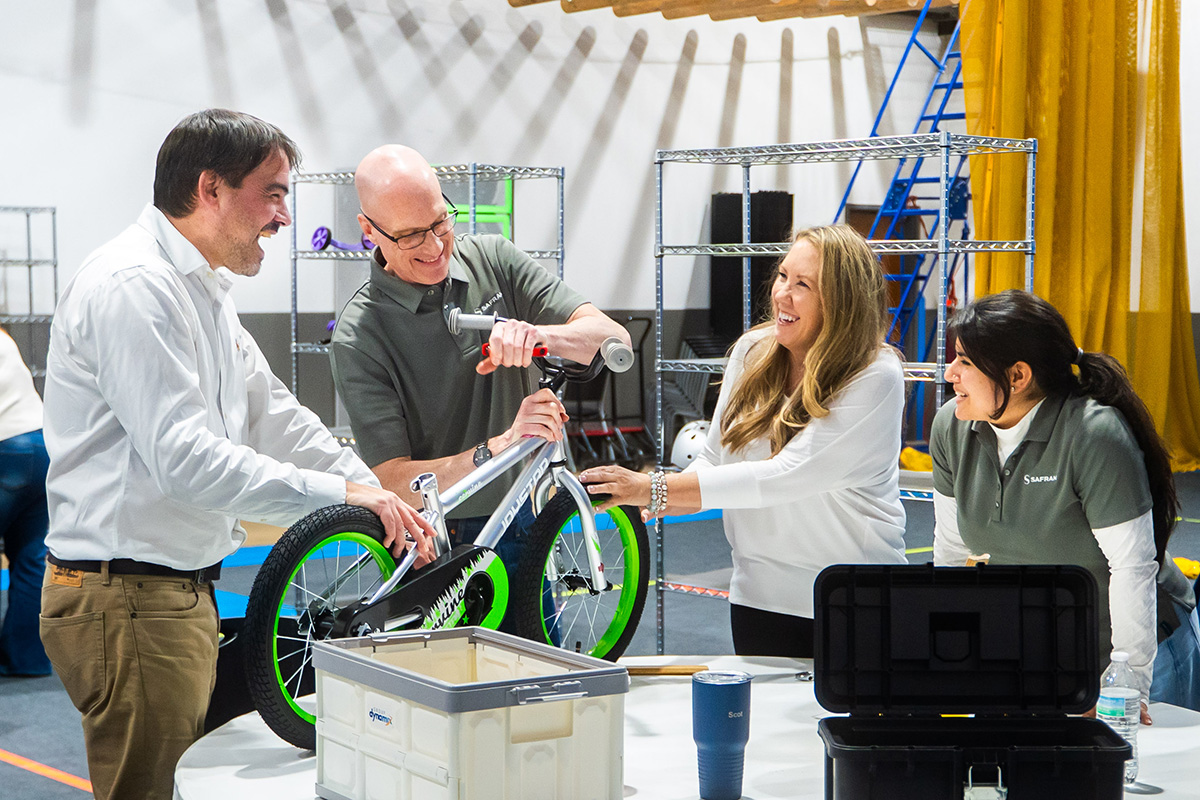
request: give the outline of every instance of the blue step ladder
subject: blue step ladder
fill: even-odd
[[[900,159],[868,234],[868,239],[893,239],[907,230],[913,219],[919,220],[927,231],[918,238],[937,238],[940,224],[961,226],[960,233],[950,238],[967,239],[970,233],[966,207],[970,195],[966,156],[958,158],[951,177],[948,220],[941,220],[940,179],[938,175],[922,175],[925,157]],[[925,134],[939,132],[944,122],[964,120],[966,114],[946,110],[954,93],[962,89],[962,60],[959,45],[960,26],[957,22],[942,57],[935,55],[917,39],[933,1],[925,0],[870,132],[871,137],[877,136],[888,104],[914,49],[924,55],[935,68],[936,73],[912,133]],[[937,330],[927,330],[924,297],[925,291],[931,280],[936,281],[936,259],[924,253],[900,255],[900,269],[886,278],[900,285],[898,304],[888,309],[892,317],[888,332],[889,341],[908,342],[912,326],[914,343],[907,355],[913,361],[929,362]],[[910,430],[920,431],[924,406],[924,384],[917,383],[909,406]],[[859,161],[848,184],[835,217],[835,223],[843,219],[850,196],[863,162]],[[966,254],[956,253],[950,263],[948,281],[952,282],[960,267],[966,272],[969,268]],[[933,186],[932,195],[923,196],[918,192]]]

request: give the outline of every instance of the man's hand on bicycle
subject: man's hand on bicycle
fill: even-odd
[[[535,345],[542,343],[544,338],[536,326],[524,321],[507,319],[496,322],[491,331],[488,343],[490,351],[489,355],[476,365],[476,373],[483,375],[489,374],[500,367],[527,367],[531,365]]]
[[[510,429],[502,434],[500,446],[492,449],[497,453],[525,437],[540,437],[550,441],[558,441],[562,439],[563,427],[568,418],[566,411],[558,397],[548,389],[541,389],[523,400]]]
[[[409,546],[406,534],[411,535],[420,555],[417,561],[423,565],[434,558],[433,539],[436,533],[428,521],[413,507],[388,490],[347,481],[346,488],[346,504],[367,508],[379,517],[385,529],[384,546],[390,548],[394,556],[400,557]]]

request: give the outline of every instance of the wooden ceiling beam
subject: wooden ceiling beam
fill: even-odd
[[[664,6],[676,3],[680,0],[616,0],[612,5],[613,13],[620,17],[659,12]],[[697,0],[682,0],[693,4]]]
[[[559,0],[562,11],[569,13],[608,8],[621,17],[658,12],[668,19],[676,19],[706,14],[714,20],[720,21],[754,16],[762,22],[800,17],[809,18],[837,15],[864,16],[919,10],[924,0]],[[511,7],[520,7],[553,1],[549,0],[507,0]],[[932,8],[956,7],[961,0],[933,0]]]
[[[564,12],[569,13],[592,10],[612,7],[614,0],[560,0],[560,6]]]
[[[741,16],[753,16],[759,12],[775,8],[789,0],[662,0],[662,15],[668,19],[676,19],[704,14],[711,15],[726,11],[731,14],[730,18]]]
[[[845,6],[848,0],[781,0],[774,2],[767,0],[731,0],[724,3],[709,3],[713,7],[707,12],[712,19],[718,21],[757,16],[761,14],[776,13],[783,14],[782,18],[817,16],[843,13],[839,10],[825,11],[827,6]]]
[[[802,16],[808,18],[833,15],[858,16],[867,16],[908,11],[919,11],[922,5],[922,0],[830,0],[824,7],[800,10],[797,3],[785,7],[782,1],[775,9],[764,9],[761,13],[754,15],[761,21],[772,21]],[[931,8],[958,6],[958,0],[933,0]]]

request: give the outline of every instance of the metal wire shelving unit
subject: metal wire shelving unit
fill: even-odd
[[[0,314],[0,325],[20,325],[50,324],[54,314],[35,314],[35,269],[49,268],[51,272],[52,290],[52,308],[57,305],[58,293],[57,213],[55,207],[21,206],[0,206],[0,214],[24,215],[25,221],[25,258],[0,258],[0,266],[6,278],[8,269],[25,268],[28,294],[28,314]],[[34,258],[34,243],[33,222],[35,215],[49,215],[50,233],[50,258]],[[45,367],[29,364],[30,371],[34,378],[45,378]]]
[[[656,151],[655,163],[656,216],[655,225],[655,381],[656,451],[658,465],[666,463],[663,373],[680,372],[723,373],[725,359],[665,359],[663,352],[663,312],[664,258],[672,256],[742,256],[742,317],[744,330],[751,328],[751,256],[787,254],[790,243],[751,244],[751,192],[750,173],[753,166],[916,158],[936,159],[939,169],[938,181],[941,219],[949,219],[950,190],[956,173],[951,168],[951,158],[992,154],[1025,154],[1027,161],[1024,238],[1019,240],[984,241],[949,238],[949,225],[939,225],[936,238],[907,240],[871,240],[871,249],[878,254],[925,253],[935,258],[938,282],[935,361],[905,363],[905,380],[935,383],[935,404],[941,406],[944,390],[946,305],[950,260],[954,254],[1008,252],[1025,254],[1025,289],[1032,291],[1034,247],[1034,198],[1037,140],[976,136],[941,131],[930,133],[746,147]],[[742,244],[668,245],[663,242],[663,204],[664,165],[670,163],[742,166]],[[662,521],[655,523],[656,573],[656,625],[657,653],[664,653],[664,592],[671,591],[696,594],[695,587],[683,587],[666,581]],[[926,486],[902,491],[902,496],[912,499],[932,499]]]
[[[473,163],[435,166],[434,170],[442,183],[468,183],[468,233],[476,234],[478,225],[478,183],[511,180],[555,179],[557,183],[557,247],[549,250],[525,250],[535,260],[554,260],[558,277],[562,278],[564,267],[564,168],[482,164]],[[290,209],[293,220],[291,247],[291,278],[290,345],[292,374],[291,387],[293,394],[299,394],[299,356],[303,354],[328,354],[328,345],[317,342],[302,342],[298,340],[298,263],[304,260],[364,261],[371,259],[370,251],[328,249],[324,250],[301,249],[298,242],[297,209],[297,192],[293,191],[290,197]],[[292,172],[292,184],[352,185],[355,172]]]

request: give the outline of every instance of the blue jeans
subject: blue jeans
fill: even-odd
[[[39,615],[41,599],[41,586],[46,554],[45,538],[48,530],[48,514],[45,483],[49,461],[41,430],[0,440],[0,536],[9,565],[8,607],[0,631],[0,675],[49,675],[52,668],[39,636]]]
[[[1175,608],[1181,624],[1168,639],[1159,644],[1153,668],[1153,680],[1150,693],[1150,700],[1158,702],[1165,702],[1200,711],[1200,614],[1195,608],[1188,614],[1177,604]],[[1195,583],[1195,590],[1200,594],[1200,579]]]
[[[495,547],[495,551],[503,563],[509,580],[510,589],[514,582],[520,562],[531,534],[535,517],[530,500],[526,500]],[[473,542],[490,517],[482,516],[446,520],[452,546]],[[548,620],[552,618],[554,611],[553,599],[547,583],[543,591],[543,612]],[[507,612],[498,630],[516,635],[512,614]],[[557,639],[556,629],[551,631],[551,639]],[[509,611],[512,606],[510,596]]]

